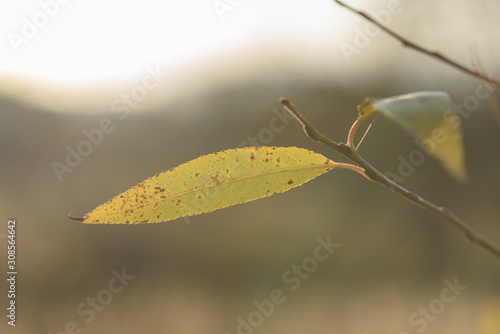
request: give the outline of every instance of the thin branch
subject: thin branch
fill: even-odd
[[[483,80],[500,88],[500,81],[489,76],[474,70],[451,59],[437,52],[428,50],[425,48],[412,42],[386,27],[379,22],[368,14],[362,11],[357,10],[342,1],[338,0],[333,0],[338,4],[343,7],[361,16],[378,27],[389,35],[403,44],[403,46],[410,48],[434,58],[439,60],[451,66],[475,77]]]
[[[373,181],[385,186],[416,205],[436,215],[450,223],[462,233],[468,241],[477,245],[499,258],[500,258],[500,246],[491,241],[483,236],[453,213],[450,209],[444,207],[438,206],[415,193],[410,191],[388,178],[372,166],[361,157],[356,150],[343,143],[338,143],[325,136],[311,125],[294,107],[292,103],[286,98],[281,98],[280,101],[287,111],[295,117],[303,127],[304,131],[309,138],[314,141],[320,142],[340,153],[348,158],[365,170],[365,174]],[[354,137],[355,130],[351,129],[349,135],[350,139]],[[354,124],[359,123],[358,120]]]
[[[303,127],[303,129],[307,136],[312,140],[317,142],[321,142],[330,147],[331,147],[340,152],[340,146],[339,144],[323,135],[308,123],[299,112],[292,112],[293,106],[290,101],[286,98],[280,98],[280,103],[286,107],[287,109],[296,119]]]

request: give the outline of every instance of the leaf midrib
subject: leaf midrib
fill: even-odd
[[[128,208],[107,213],[96,216],[86,218],[88,219],[91,218],[93,219],[128,211],[147,206],[151,204],[157,203],[175,198],[182,197],[191,193],[195,192],[202,191],[227,184],[237,182],[248,179],[261,177],[263,176],[276,174],[293,171],[320,168],[325,170],[325,165],[329,169],[334,169],[337,165],[336,163],[330,160],[328,163],[302,166],[293,166],[280,169],[275,169],[257,173],[258,174],[251,174],[236,178],[231,179],[217,183],[211,183],[203,187],[199,188],[194,188],[190,190],[164,198],[157,200],[150,201],[146,203]],[[98,208],[94,210],[95,212]]]

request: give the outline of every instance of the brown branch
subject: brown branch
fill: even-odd
[[[431,57],[439,60],[457,69],[475,77],[483,80],[500,88],[500,81],[489,76],[474,70],[451,59],[437,52],[428,50],[425,48],[410,41],[393,31],[383,25],[375,19],[368,14],[362,11],[357,10],[350,6],[339,0],[333,0],[338,4],[343,7],[361,16],[378,27],[392,37],[402,43],[404,47],[410,48],[427,55]]]
[[[450,223],[462,233],[468,241],[479,246],[500,259],[500,246],[491,241],[483,236],[453,213],[450,209],[444,207],[438,206],[415,193],[406,189],[388,178],[372,166],[361,157],[356,150],[343,143],[338,143],[325,136],[311,125],[294,107],[292,103],[286,98],[281,98],[280,103],[284,106],[286,110],[296,118],[303,127],[304,131],[309,138],[314,141],[320,142],[340,153],[354,162],[360,167],[364,169],[366,174],[371,180],[380,184],[388,188],[414,204],[434,214]],[[354,132],[351,131],[349,135],[350,139],[354,136]]]

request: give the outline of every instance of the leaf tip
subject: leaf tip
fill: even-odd
[[[72,212],[71,211],[68,215],[68,218],[74,221],[82,222],[87,218],[86,216],[80,217],[72,216]]]
[[[468,181],[468,176],[465,167],[460,166],[452,169],[448,169],[448,172],[456,182],[463,185],[467,183]]]

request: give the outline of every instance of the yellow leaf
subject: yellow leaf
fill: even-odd
[[[465,163],[465,152],[462,137],[461,121],[454,107],[452,99],[448,93],[437,91],[423,91],[373,101],[373,106],[379,110],[383,116],[396,123],[412,136],[418,140],[423,150],[440,162],[444,169],[457,181],[462,182],[467,179]]]
[[[367,119],[372,115],[378,112],[378,109],[372,105],[371,99],[367,97],[364,102],[360,105],[358,107],[359,114],[361,122]]]
[[[484,305],[483,310],[480,314],[481,318],[481,333],[486,334],[496,334],[500,333],[500,302],[497,300],[491,300]]]
[[[319,154],[305,149],[291,147],[250,147],[239,149],[233,149],[202,156],[168,171],[162,172],[119,195],[89,213],[82,218],[76,218],[84,223],[99,224],[126,224],[163,222],[186,216],[199,214],[283,192],[300,185],[335,167],[336,163]]]

